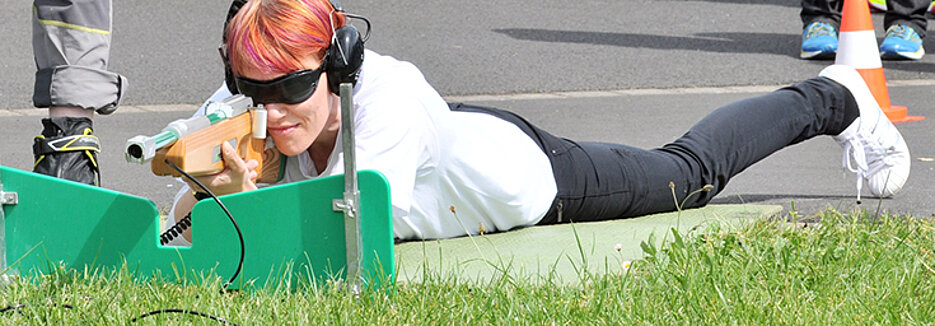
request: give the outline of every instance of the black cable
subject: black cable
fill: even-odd
[[[245,249],[244,240],[240,229],[238,225],[227,208],[212,191],[205,186],[199,181],[181,169],[170,161],[166,160],[165,162],[171,167],[179,172],[184,176],[195,183],[197,185],[206,193],[213,198],[218,205],[219,205],[229,218],[237,232],[240,243],[241,251],[240,259],[236,270],[234,274],[223,287],[226,288],[236,279],[242,269],[245,253]]]
[[[145,314],[135,318],[130,321],[135,322],[138,320],[154,315],[162,313],[176,313],[189,314],[211,319],[221,323],[235,325],[240,325],[232,322],[230,322],[220,317],[192,310],[176,309],[162,309],[149,312]]]
[[[4,307],[1,309],[0,308],[0,313],[10,311],[17,311],[21,308],[23,308],[27,305],[23,304],[18,304],[14,305],[11,305]]]
[[[174,225],[160,235],[160,245],[164,246],[176,238],[182,236],[184,231],[191,226],[191,213],[185,214],[185,216]]]
[[[0,309],[0,313],[11,311],[19,312],[21,308],[24,308],[28,305],[24,304],[18,304],[14,305],[9,305]],[[73,309],[74,307],[68,304],[61,304],[61,305],[52,303],[51,306],[61,306],[68,309]]]
[[[225,324],[238,325],[238,324],[228,321],[220,317],[192,310],[174,309],[162,309],[160,310],[152,311],[131,320],[131,322],[135,322],[138,320],[161,313],[185,313],[211,319]],[[26,304],[18,304],[14,305],[9,305],[0,309],[0,313],[11,311],[18,312],[27,306]],[[69,309],[73,309],[74,307],[68,304],[51,304],[54,306],[60,306]]]
[[[224,204],[219,199],[216,195],[199,181],[187,173],[171,162],[165,160],[167,164],[197,185],[217,203],[227,215],[232,223],[237,232],[240,241],[241,253],[239,262],[236,270],[233,276],[223,285],[222,294],[226,289],[238,276],[242,268],[245,252],[244,240],[240,229],[232,215]],[[238,325],[227,321],[222,318],[196,311],[183,309],[161,309],[148,312],[131,320],[131,323],[141,319],[158,314],[165,313],[178,313],[189,314],[207,318],[227,324]]]

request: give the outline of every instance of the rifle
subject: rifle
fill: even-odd
[[[273,147],[267,149],[266,130],[266,112],[262,105],[253,107],[251,98],[238,94],[217,102],[209,102],[205,109],[205,115],[176,120],[170,123],[159,133],[153,136],[138,135],[128,140],[125,147],[125,157],[128,162],[143,164],[150,160],[153,174],[161,176],[170,175],[177,177],[183,176],[166,162],[170,162],[192,176],[204,176],[218,173],[224,169],[221,153],[221,144],[228,141],[244,160],[254,159],[259,162],[257,183],[272,183],[278,181],[281,159],[281,154]]]

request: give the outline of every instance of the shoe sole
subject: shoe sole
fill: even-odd
[[[861,111],[860,124],[872,124],[872,127],[867,129],[867,132],[875,133],[880,123],[887,124],[896,133],[899,138],[894,145],[899,150],[905,152],[906,160],[905,173],[900,173],[894,176],[896,178],[889,180],[884,180],[884,184],[883,189],[875,189],[871,187],[869,190],[874,196],[881,197],[891,197],[900,191],[908,178],[911,168],[911,163],[909,150],[904,138],[898,130],[888,119],[878,105],[869,88],[863,81],[863,79],[854,68],[840,65],[832,65],[822,70],[819,76],[831,79],[845,87],[851,94],[860,107],[867,108],[863,106],[874,107],[878,111],[873,118],[864,115]],[[865,176],[864,180],[867,181],[868,185],[872,185],[871,180]],[[887,174],[886,179],[892,177]],[[871,121],[877,119],[884,121]],[[903,172],[904,171],[892,170],[891,171]],[[863,125],[857,128],[865,128]],[[888,187],[891,185],[895,186],[892,188]],[[835,140],[839,136],[834,136]]]
[[[836,52],[812,51],[800,51],[800,59],[813,60],[832,59],[836,57]]]
[[[925,53],[924,49],[920,49],[919,51],[913,52],[898,52],[900,51],[895,52],[881,51],[881,58],[887,60],[919,60],[923,57]]]

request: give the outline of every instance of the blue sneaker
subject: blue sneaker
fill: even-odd
[[[837,31],[830,24],[819,22],[811,22],[804,30],[802,36],[802,42],[800,58],[805,59],[827,59],[834,58],[838,45]]]
[[[880,47],[881,57],[884,59],[903,59],[920,60],[925,53],[923,48],[921,36],[910,27],[903,25],[893,25],[887,29],[886,35]]]

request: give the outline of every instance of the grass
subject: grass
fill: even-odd
[[[299,290],[265,289],[250,292],[220,293],[223,277],[208,277],[196,284],[177,284],[158,278],[136,279],[127,271],[81,271],[61,269],[50,275],[14,282],[1,289],[3,306],[25,305],[0,313],[0,324],[125,324],[150,310],[174,308],[195,310],[241,324],[355,324],[379,325],[430,324],[625,324],[932,324],[935,317],[935,221],[895,216],[874,217],[872,212],[846,214],[831,210],[820,213],[821,224],[806,227],[782,221],[761,221],[737,230],[712,229],[686,234],[670,233],[662,246],[644,245],[645,257],[632,262],[631,269],[609,274],[593,275],[580,284],[570,285],[517,278],[506,275],[482,282],[465,280],[451,275],[428,276],[423,283],[398,283],[394,296],[385,291],[365,291],[357,298],[336,286],[318,286]],[[217,324],[214,320],[181,314],[162,314],[142,319],[140,324]]]

